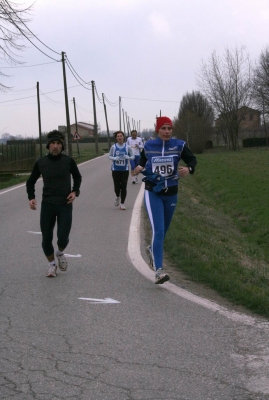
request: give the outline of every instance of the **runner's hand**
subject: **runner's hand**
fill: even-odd
[[[29,203],[30,209],[35,210],[36,210],[37,203],[35,199],[33,199],[29,201]]]
[[[76,197],[76,193],[74,192],[72,192],[68,195],[67,200],[68,200],[67,204],[71,204],[75,199]]]

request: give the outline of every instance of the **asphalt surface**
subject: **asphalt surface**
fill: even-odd
[[[0,399],[32,400],[65,399],[92,400],[260,400],[269,399],[269,323],[261,319],[240,315],[193,295],[170,283],[158,286],[153,283],[153,272],[148,268],[139,248],[141,228],[139,221],[142,195],[141,182],[134,186],[129,179],[126,204],[127,210],[122,212],[114,206],[114,195],[109,160],[105,156],[83,164],[79,168],[83,177],[80,197],[74,201],[73,224],[69,244],[65,252],[68,256],[69,265],[67,273],[59,272],[57,278],[45,278],[47,263],[42,251],[39,221],[42,181],[38,181],[36,186],[38,211],[30,211],[24,184],[0,191],[0,252],[1,256],[0,279]]]

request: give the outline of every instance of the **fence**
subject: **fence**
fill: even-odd
[[[33,166],[34,162],[36,159],[36,142],[32,141],[19,141],[11,144],[7,143],[6,145],[2,144],[0,146],[0,172],[9,172],[26,171],[30,171]]]

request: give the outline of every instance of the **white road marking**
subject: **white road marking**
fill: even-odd
[[[82,300],[89,301],[93,304],[113,304],[120,303],[120,302],[111,298],[100,299],[92,298],[83,298],[81,297],[77,299]]]
[[[144,194],[144,187],[142,185],[133,208],[132,217],[130,225],[128,243],[128,253],[132,263],[137,270],[148,279],[153,282],[155,282],[155,272],[151,270],[143,258],[140,251],[140,230],[141,210]],[[169,282],[157,287],[165,289],[185,299],[211,310],[219,313],[231,320],[243,323],[247,325],[259,325],[263,326],[268,325],[269,329],[269,323],[263,321],[262,319],[254,318],[245,314],[230,310],[210,300],[198,296]]]
[[[6,190],[2,191],[0,191],[0,195],[7,193],[14,190],[22,187],[26,187],[26,181],[25,183],[17,185],[14,186]],[[42,180],[42,178],[40,178],[36,181],[38,182]]]
[[[81,257],[81,254],[71,255],[73,254],[68,254],[64,253],[65,256],[68,257],[77,258]]]
[[[26,232],[28,233],[37,234],[41,234],[41,232],[29,231]]]

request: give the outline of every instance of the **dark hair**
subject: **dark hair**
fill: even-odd
[[[133,132],[137,133],[137,130],[132,130],[131,133],[132,135]]]
[[[117,134],[121,133],[125,139],[125,137],[124,132],[120,130],[119,130],[115,132],[114,132],[113,136],[114,134],[114,138],[116,138]]]

